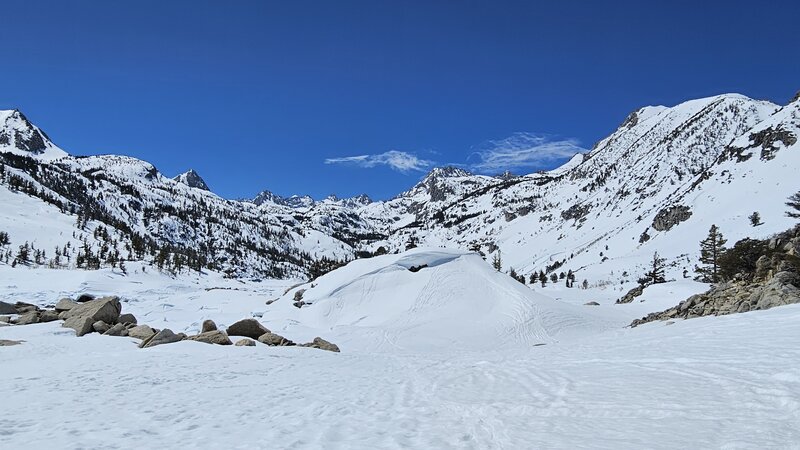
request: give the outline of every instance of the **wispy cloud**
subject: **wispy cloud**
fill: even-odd
[[[402,173],[406,173],[414,171],[423,171],[434,165],[434,162],[420,158],[410,153],[396,150],[392,150],[379,154],[363,155],[333,158],[329,158],[325,160],[325,164],[340,164],[353,165],[365,168],[371,168],[379,166],[387,166],[394,170]]]
[[[469,156],[468,161],[473,160],[467,165],[475,172],[499,172],[507,170],[524,169],[541,169],[569,158],[576,154],[586,152],[577,139],[567,138],[560,138],[550,135],[530,133],[516,133],[503,140],[489,141],[481,146]]]

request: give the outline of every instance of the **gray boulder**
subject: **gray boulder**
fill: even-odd
[[[98,321],[102,321],[111,324],[117,323],[121,310],[121,305],[118,297],[112,296],[89,301],[76,306],[62,314],[67,319],[77,317],[86,317],[94,319],[92,323]]]
[[[209,344],[224,345],[231,345],[233,344],[226,333],[220,330],[212,330],[187,338],[190,340],[201,342]]]
[[[78,305],[77,303],[72,300],[68,298],[62,298],[57,302],[55,306],[55,310],[59,312],[63,311],[67,311]]]
[[[127,334],[131,337],[145,341],[147,340],[156,334],[156,331],[151,328],[150,326],[146,325],[140,325],[129,329]]]
[[[231,325],[227,328],[227,334],[230,336],[242,336],[257,340],[258,338],[266,333],[270,333],[271,332],[256,320],[251,318],[247,319],[241,320]]]
[[[0,339],[0,347],[8,346],[12,346],[21,344],[21,343],[25,341],[14,340],[10,340]]]
[[[270,332],[268,332],[259,337],[258,341],[264,344],[271,346],[292,346],[297,344],[277,334]]]
[[[42,311],[39,315],[39,321],[44,323],[45,322],[50,322],[55,321],[59,319],[59,314],[57,311],[53,310],[44,310],[46,311]]]
[[[207,319],[202,322],[201,334],[202,333],[206,333],[208,332],[217,330],[217,326],[213,320]]]
[[[632,302],[636,298],[642,295],[646,286],[638,285],[627,293],[622,297],[616,301],[616,304],[624,304]]]
[[[39,313],[35,311],[31,311],[20,315],[17,319],[16,324],[19,325],[27,325],[32,324],[39,323]]]
[[[591,301],[586,303],[583,305],[590,306],[599,306],[599,303],[595,301]]]
[[[77,303],[85,303],[91,301],[95,299],[95,296],[91,294],[81,294],[76,300]]]
[[[340,352],[340,349],[336,345],[329,342],[319,337],[315,337],[312,342],[304,345],[304,346],[314,348],[335,352]]]
[[[256,346],[256,342],[251,339],[246,338],[238,340],[235,344],[235,346]]]
[[[163,329],[145,341],[142,342],[139,347],[142,348],[149,348],[160,345],[178,342],[183,340],[186,336],[182,333],[176,334],[169,329]]]
[[[93,323],[92,327],[95,332],[102,334],[106,333],[111,327],[112,326],[103,321],[97,321]]]
[[[35,305],[29,303],[21,302],[17,302],[14,306],[16,310],[16,313],[21,315],[32,312],[39,311],[39,308]]]
[[[0,302],[0,314],[18,314],[16,307],[12,304],[1,301]]]
[[[0,316],[0,323],[10,323],[11,319],[10,321],[11,317],[9,316]]]
[[[93,325],[96,320],[91,317],[75,316],[66,319],[62,326],[68,328],[70,328],[76,331],[76,335],[79,337],[83,336],[94,331]]]
[[[113,326],[103,333],[103,335],[110,336],[128,336],[128,330],[123,323],[118,323]]]
[[[127,313],[126,314],[122,314],[118,317],[117,322],[123,324],[132,324],[136,325],[138,323],[136,318],[133,314]]]

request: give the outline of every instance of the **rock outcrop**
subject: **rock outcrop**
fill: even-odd
[[[257,340],[261,336],[271,331],[267,329],[255,319],[250,318],[241,320],[229,326],[226,331],[229,336],[242,336]]]
[[[121,312],[121,305],[117,296],[111,296],[89,301],[78,305],[67,311],[60,314],[65,320],[63,326],[69,328],[75,329],[78,336],[82,336],[94,330],[93,326],[96,322],[101,321],[107,324],[116,324]]]

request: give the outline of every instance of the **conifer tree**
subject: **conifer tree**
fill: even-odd
[[[800,219],[800,192],[797,192],[788,198],[786,205],[790,207],[790,210],[786,212],[786,215],[791,218]]]
[[[659,255],[656,251],[650,263],[650,269],[646,272],[644,277],[638,281],[643,284],[657,284],[666,282],[665,275],[666,259],[659,256]]]
[[[749,219],[752,226],[755,227],[762,225],[763,223],[761,219],[760,215],[758,211],[754,211],[748,218]]]
[[[502,261],[501,252],[499,249],[493,258],[492,263],[492,265],[496,271],[500,271],[502,268]]]
[[[719,259],[726,250],[724,246],[726,242],[716,225],[712,225],[709,231],[708,237],[701,242],[700,261],[703,266],[696,268],[696,272],[700,275],[699,279],[704,282],[716,283],[719,282]]]

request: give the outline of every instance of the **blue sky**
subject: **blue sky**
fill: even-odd
[[[568,154],[588,147],[614,130],[630,111],[648,104],[672,105],[688,99],[732,91],[784,103],[800,88],[800,35],[797,31],[798,2],[649,2],[504,2],[500,1],[310,2],[206,2],[196,1],[97,1],[9,2],[3,5],[0,109],[20,108],[60,146],[74,154],[121,153],[148,160],[169,176],[194,167],[217,193],[230,198],[249,197],[266,188],[283,195],[306,193],[316,197],[365,193],[385,199],[411,186],[433,165],[458,164],[486,174],[509,170],[525,173],[558,165]]]

